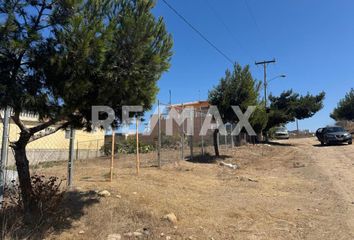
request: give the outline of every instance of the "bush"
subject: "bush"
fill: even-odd
[[[82,192],[74,191],[64,192],[61,186],[62,182],[58,177],[46,177],[42,175],[34,175],[31,180],[33,192],[32,196],[37,203],[35,206],[38,210],[32,214],[29,219],[25,217],[23,210],[23,204],[20,190],[18,184],[14,182],[6,187],[4,198],[4,204],[0,214],[0,239],[47,239],[48,234],[56,232],[61,232],[67,230],[76,219],[78,219],[85,214],[84,207],[100,202],[96,197],[96,193],[90,192]]]
[[[32,180],[32,190],[33,188],[32,197],[34,198],[38,208],[43,214],[53,213],[58,209],[56,209],[60,204],[63,198],[64,194],[60,187],[62,182],[59,178],[53,176],[48,178],[41,176],[36,175],[31,178]]]
[[[115,150],[114,148],[115,153],[119,153],[130,154],[136,153],[136,141],[133,139],[129,139],[121,142],[115,143]],[[155,150],[155,148],[153,145],[144,143],[143,142],[139,142],[139,152],[142,153],[148,153]],[[111,144],[106,144],[101,148],[101,152],[105,154],[106,156],[111,155]]]
[[[180,137],[176,136],[172,136],[162,135],[161,138],[161,147],[164,148],[177,149],[181,147],[181,141]],[[185,144],[187,144],[186,142],[186,138],[185,140]]]
[[[36,207],[38,211],[38,216],[35,216],[34,223],[38,223],[42,221],[44,216],[47,216],[56,212],[58,207],[63,199],[64,193],[61,189],[62,180],[56,177],[51,177],[47,178],[44,176],[35,175],[31,177],[32,191],[32,196],[31,196],[36,204],[35,208]],[[6,187],[5,192],[3,205],[5,209],[8,208],[16,208],[21,211],[23,208],[23,203],[21,195],[20,185],[13,181],[11,185]]]

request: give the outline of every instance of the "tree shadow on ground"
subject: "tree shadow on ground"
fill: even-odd
[[[215,164],[217,161],[218,160],[225,160],[227,158],[231,158],[230,156],[224,155],[218,156],[220,157],[213,156],[207,153],[203,154],[205,155],[200,154],[198,155],[194,155],[192,159],[191,156],[187,156],[188,159],[186,161],[193,163],[211,164]]]
[[[258,144],[262,144],[266,145],[266,144],[274,146],[295,146],[292,144],[288,143],[274,142],[270,141],[268,142],[261,142]]]
[[[0,239],[45,239],[46,235],[51,234],[58,234],[72,227],[73,222],[78,220],[85,214],[84,209],[92,205],[99,203],[99,198],[94,191],[85,192],[71,191],[66,193],[63,200],[56,210],[42,216],[40,220],[29,225],[23,223],[23,211],[17,206],[7,207],[2,210],[0,219],[1,223],[0,229],[1,233]]]

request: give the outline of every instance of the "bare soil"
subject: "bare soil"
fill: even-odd
[[[58,229],[54,227],[45,238],[50,239],[106,239],[109,234],[117,233],[122,235],[122,239],[130,239],[123,234],[145,228],[150,233],[144,239],[166,239],[166,235],[174,239],[354,239],[354,145],[326,146],[322,148],[314,138],[307,138],[280,141],[271,145],[250,145],[221,151],[224,157],[223,161],[237,164],[240,168],[235,170],[213,163],[206,164],[182,161],[177,164],[173,162],[163,165],[162,170],[154,167],[141,156],[144,166],[137,177],[134,165],[134,156],[121,156],[115,163],[115,173],[113,182],[107,182],[109,170],[109,159],[101,159],[77,162],[75,166],[74,184],[80,194],[70,201],[75,208],[82,195],[86,200],[80,205],[81,213],[67,218],[67,224]],[[66,177],[66,164],[60,164],[49,168],[35,169],[36,173]],[[177,216],[178,222],[174,225],[162,219],[164,215],[172,212]],[[88,194],[96,190],[108,190],[112,196],[99,198],[94,194]],[[88,200],[93,200],[87,205]]]

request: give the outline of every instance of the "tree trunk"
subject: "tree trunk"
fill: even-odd
[[[264,133],[264,142],[268,143],[269,141],[269,133],[270,132],[266,131]]]
[[[263,141],[262,137],[263,139],[263,135],[261,131],[260,133],[257,133],[256,142],[257,143],[261,143]]]
[[[219,148],[217,139],[219,131],[218,129],[215,129],[213,133],[213,142],[214,146],[215,156],[217,157],[221,156],[219,154]]]
[[[30,173],[29,168],[29,162],[26,155],[26,146],[30,138],[29,134],[21,132],[21,135],[19,139],[15,144],[13,148],[15,153],[15,159],[19,180],[20,185],[23,208],[25,215],[25,222],[31,221],[31,217],[32,218],[36,212],[36,204],[33,198],[32,193],[32,189]]]
[[[266,142],[265,143],[269,142],[268,133],[269,130],[265,130],[265,128],[262,132],[262,138],[263,136],[262,141],[262,142]]]

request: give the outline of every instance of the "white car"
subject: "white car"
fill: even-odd
[[[277,139],[289,139],[289,135],[288,130],[284,127],[277,127],[276,129],[275,127],[274,137]]]

